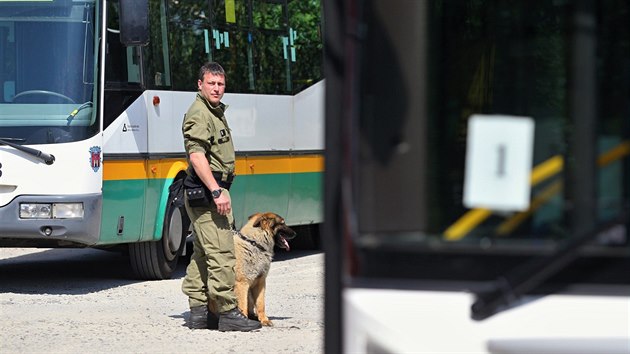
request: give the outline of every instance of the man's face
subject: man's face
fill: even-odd
[[[225,90],[225,77],[221,75],[217,75],[210,73],[206,73],[204,76],[204,80],[198,80],[198,88],[201,93],[203,97],[207,99],[213,107],[218,106],[224,94]]]

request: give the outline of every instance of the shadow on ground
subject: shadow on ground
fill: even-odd
[[[127,256],[120,252],[107,251],[85,248],[87,249],[47,249],[37,252],[9,258],[0,259],[0,293],[10,292],[28,294],[86,294],[129,284],[146,281],[134,279]],[[182,277],[189,259],[184,257],[180,261],[173,277]]]
[[[47,249],[10,258],[0,259],[0,293],[43,294],[67,294],[74,295],[91,293],[135,283],[143,282],[148,280],[134,279],[127,256],[120,252],[108,251],[86,248],[84,249]],[[274,261],[282,261],[315,254],[322,251],[292,250],[288,252],[279,248],[275,253]],[[172,278],[177,280],[183,278],[190,259],[190,251],[187,256],[183,256],[179,261]]]

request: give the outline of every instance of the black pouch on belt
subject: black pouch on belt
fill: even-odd
[[[210,192],[196,175],[194,176],[188,175],[184,180],[184,190],[187,197],[188,202],[191,207],[207,207],[211,205],[210,200]]]

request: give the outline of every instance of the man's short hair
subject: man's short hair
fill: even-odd
[[[210,73],[214,75],[219,75],[224,77],[227,82],[227,76],[226,78],[225,72],[223,68],[219,63],[215,62],[207,62],[200,68],[199,73],[199,81],[203,81],[205,74]]]

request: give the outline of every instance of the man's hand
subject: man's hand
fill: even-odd
[[[194,152],[189,155],[190,161],[196,173],[202,181],[208,188],[211,191],[216,190],[220,188],[213,176],[211,169],[204,154],[200,152]],[[231,203],[229,198],[226,193],[222,193],[219,197],[213,199],[217,207],[217,210],[220,215],[227,215],[231,209]]]
[[[226,195],[225,193],[221,193],[221,194],[218,198],[214,198],[214,201],[217,207],[217,209],[218,213],[222,215],[226,215],[230,212],[231,208],[231,204],[230,200]]]

